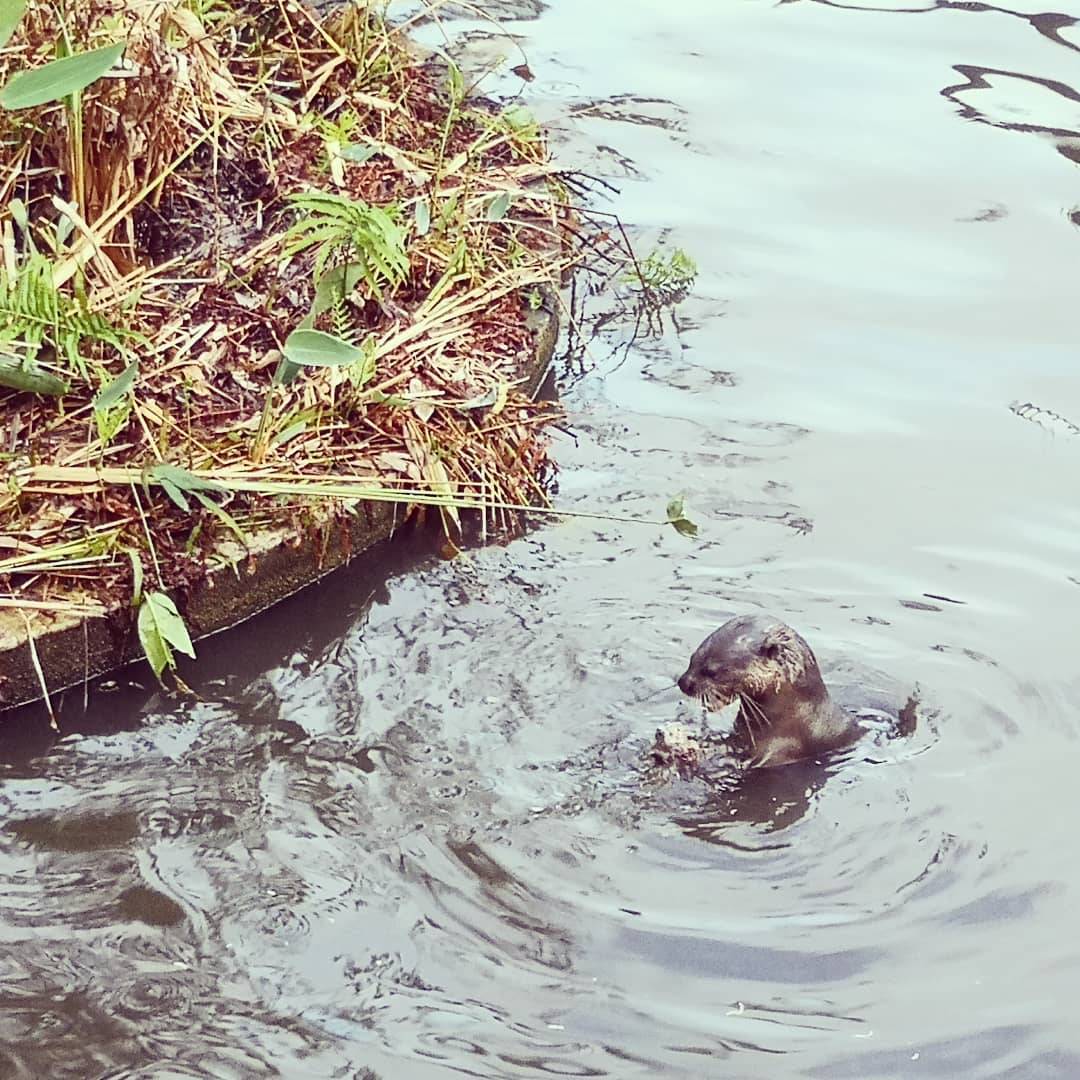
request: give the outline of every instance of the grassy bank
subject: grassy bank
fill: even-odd
[[[253,530],[288,525],[303,533],[315,499],[346,515],[360,499],[392,499],[439,516],[452,546],[471,515],[489,533],[514,531],[520,505],[543,505],[550,469],[543,432],[553,413],[522,392],[518,375],[532,345],[526,317],[570,266],[565,189],[548,162],[542,133],[521,107],[501,108],[476,96],[452,62],[419,58],[408,44],[409,23],[388,23],[380,5],[352,4],[324,16],[292,0],[74,0],[21,4],[0,0],[0,117],[0,604],[39,620],[51,612],[137,610],[144,646],[159,671],[190,644],[172,599],[203,576],[225,538],[243,543]]]

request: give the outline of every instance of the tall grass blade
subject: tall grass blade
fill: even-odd
[[[10,39],[19,25],[27,7],[27,0],[0,0],[0,48],[4,47]]]
[[[16,73],[0,92],[0,106],[13,111],[53,102],[83,90],[110,70],[123,53],[126,43],[121,42],[115,45],[54,60],[36,69]]]

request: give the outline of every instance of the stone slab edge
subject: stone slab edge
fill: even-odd
[[[330,573],[393,534],[401,519],[403,507],[392,503],[363,502],[347,517],[316,505],[309,525],[300,536],[295,529],[270,529],[249,535],[247,549],[234,541],[223,542],[219,549],[220,561],[209,569],[206,577],[175,598],[194,641],[238,624]],[[29,616],[34,644],[50,695],[116,669],[143,657],[131,609],[124,605],[102,618],[36,611]],[[0,712],[41,699],[41,685],[33,663],[26,624],[20,611],[0,609]],[[528,393],[535,395],[550,369],[559,328],[553,294],[542,309],[529,314],[535,349],[520,374]]]

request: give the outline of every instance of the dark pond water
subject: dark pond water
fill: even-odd
[[[1008,408],[1028,401],[1080,422],[1076,318],[1080,273],[1080,24],[1032,5],[882,3],[538,1],[502,7],[537,73],[526,100],[560,124],[559,157],[621,186],[611,201],[648,247],[662,234],[694,255],[702,271],[693,293],[650,337],[617,318],[593,338],[587,369],[561,372],[574,438],[559,437],[563,505],[656,517],[671,493],[685,487],[703,531],[698,543],[649,526],[569,522],[444,565],[393,555],[388,577],[353,569],[243,629],[205,643],[190,677],[204,700],[193,705],[135,691],[92,695],[87,716],[70,701],[64,738],[7,727],[0,766],[0,1075],[7,1077],[809,1077],[1074,1077],[1080,1074],[1077,802],[1080,598],[1080,438],[1051,416],[1041,426]],[[833,769],[719,797],[692,783],[643,792],[633,765],[657,725],[686,711],[668,684],[702,636],[730,614],[765,609],[785,617],[812,641],[833,684],[852,693],[922,691],[921,727],[912,739],[867,747]],[[474,60],[504,49],[463,19]]]

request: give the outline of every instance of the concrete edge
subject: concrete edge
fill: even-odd
[[[346,515],[339,508],[314,505],[311,519],[303,531],[279,528],[250,535],[248,549],[233,540],[224,540],[219,547],[219,561],[203,579],[187,589],[184,596],[173,596],[195,641],[239,624],[329,574],[392,535],[401,521],[402,507],[392,503],[363,502]],[[122,604],[101,618],[40,611],[28,613],[35,647],[50,695],[142,659],[132,608]],[[0,712],[42,699],[42,692],[28,637],[28,625],[20,611],[0,610]],[[527,392],[535,397],[551,368],[559,327],[554,293],[547,293],[544,307],[526,316],[534,338],[534,354],[519,373]]]

